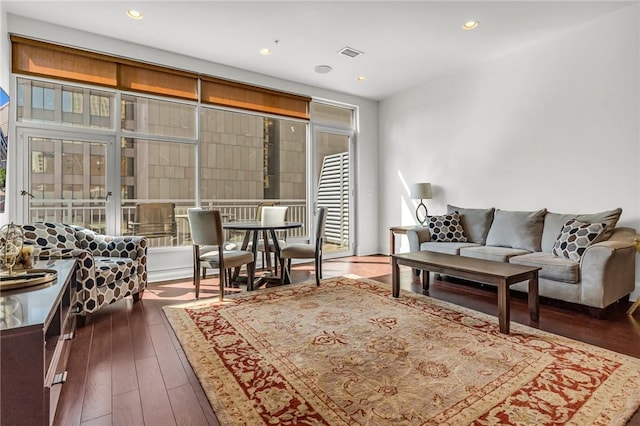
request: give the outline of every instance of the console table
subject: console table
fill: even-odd
[[[0,362],[1,379],[0,381],[1,425],[50,425],[53,421],[61,387],[66,377],[66,364],[75,328],[75,317],[70,310],[74,293],[72,288],[75,284],[75,258],[34,262],[34,268],[56,270],[57,278],[49,283],[17,290],[1,291],[0,296]]]

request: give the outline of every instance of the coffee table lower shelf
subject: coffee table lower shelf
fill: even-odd
[[[498,313],[500,332],[506,334],[510,332],[510,303],[509,290],[511,285],[524,281],[528,281],[528,306],[531,320],[537,323],[539,315],[538,274],[540,268],[513,264],[431,252],[423,251],[399,254],[392,254],[392,297],[399,297],[400,289],[400,279],[399,266],[403,265],[416,269],[423,270],[422,278],[423,290],[427,291],[429,287],[429,272],[434,272],[497,286],[498,290]]]

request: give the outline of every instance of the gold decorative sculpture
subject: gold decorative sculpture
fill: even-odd
[[[15,276],[14,267],[21,254],[23,246],[23,234],[22,227],[11,222],[11,223],[3,226],[0,230],[0,243],[2,258],[2,267],[3,271],[0,274],[0,276]]]

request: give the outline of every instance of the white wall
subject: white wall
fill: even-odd
[[[10,74],[11,70],[10,65],[10,57],[11,59],[8,36],[6,32],[7,30],[7,17],[4,11],[2,2],[0,0],[0,85],[8,95],[10,92]],[[7,207],[5,205],[5,211],[0,213],[0,226],[8,223]]]
[[[377,122],[378,118],[378,102],[278,79],[264,75],[180,55],[176,53],[154,49],[92,34],[11,15],[7,15],[9,33],[46,40],[58,43],[141,60],[153,63],[202,73],[329,100],[340,102],[358,107],[360,118],[360,132],[358,136],[356,175],[359,193],[356,208],[356,240],[358,244],[357,254],[364,255],[379,252],[377,234],[365,231],[378,227],[378,176],[376,172],[378,132]],[[2,26],[2,35],[6,38],[7,26]]]
[[[379,233],[379,246],[387,247],[388,226],[414,224],[415,201],[408,198],[406,183],[426,181],[434,184],[434,199],[427,202],[431,214],[444,213],[448,203],[464,207],[495,207],[507,210],[535,210],[546,207],[551,211],[566,213],[588,213],[623,207],[620,224],[640,229],[639,80],[639,6],[635,4],[560,35],[472,68],[460,71],[382,101],[379,108],[380,129],[381,207]],[[408,249],[407,241],[403,237],[400,249]]]

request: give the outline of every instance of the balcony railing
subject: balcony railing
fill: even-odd
[[[30,199],[30,222],[59,222],[82,226],[100,233],[106,233],[106,202],[102,199]],[[250,220],[255,218],[256,205],[264,201],[275,201],[279,205],[288,206],[288,220],[303,223],[303,228],[288,231],[288,237],[303,238],[307,236],[307,210],[305,200],[290,200],[286,199],[276,200],[249,199],[239,200],[216,200],[202,200],[202,207],[219,209],[227,220]],[[187,209],[194,206],[194,200],[189,200],[146,199],[148,200],[124,200],[121,209],[121,228],[120,235],[128,235],[127,224],[136,221],[136,203],[150,203],[171,202],[176,205],[175,211],[177,227],[177,236],[150,238],[149,243],[151,247],[181,246],[191,244],[187,213]],[[232,240],[239,240],[241,235],[231,234],[227,237]]]

